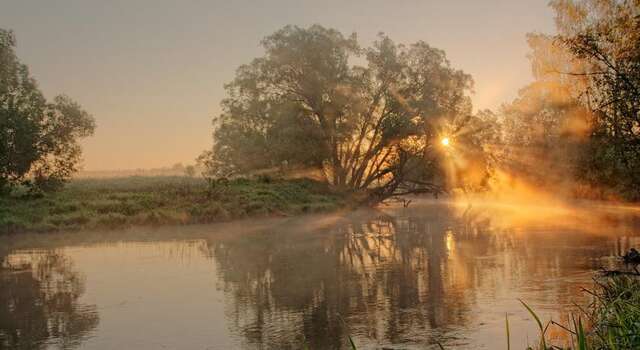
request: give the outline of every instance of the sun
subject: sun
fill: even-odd
[[[449,146],[450,142],[449,138],[447,137],[445,137],[441,139],[441,144],[444,146]]]

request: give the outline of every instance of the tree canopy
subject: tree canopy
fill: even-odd
[[[329,182],[338,187],[366,193],[370,200],[376,201],[398,194],[442,191],[448,186],[442,159],[447,155],[440,141],[445,136],[471,153],[482,148],[475,129],[482,129],[482,121],[472,114],[470,95],[473,84],[472,77],[460,70],[452,68],[443,51],[421,41],[407,46],[396,44],[382,33],[371,47],[361,48],[354,33],[347,37],[335,30],[315,25],[307,28],[287,26],[262,40],[265,55],[239,68],[233,81],[226,85],[228,97],[222,102],[223,113],[214,120],[214,147],[208,158],[210,167],[222,174],[239,173],[286,164],[311,167],[321,170]],[[486,163],[476,161],[477,169],[483,175],[486,171]]]
[[[72,175],[76,168],[82,152],[77,139],[93,134],[95,126],[94,119],[75,102],[63,95],[55,97],[52,102],[48,102],[29,73],[27,66],[21,63],[14,52],[16,42],[12,32],[0,29],[0,191],[5,191],[16,184],[24,184],[46,190],[56,188]]]
[[[528,39],[532,51],[530,56],[535,81],[521,90],[517,99],[502,108],[505,143],[514,150],[511,158],[525,167],[528,173],[538,173],[538,177],[552,182],[565,181],[579,182],[601,192],[608,189],[629,199],[640,198],[640,6],[639,1],[593,0],[555,0],[550,3],[556,14],[557,35],[529,34]]]
[[[552,3],[558,14],[558,24],[561,31],[557,39],[573,56],[575,61],[582,62],[583,69],[569,73],[585,81],[585,85],[581,92],[580,100],[594,112],[592,137],[586,151],[583,161],[580,165],[580,171],[588,181],[613,187],[627,196],[636,199],[640,198],[640,2],[633,0],[618,1],[614,0],[600,1],[591,0],[573,1],[563,0]]]

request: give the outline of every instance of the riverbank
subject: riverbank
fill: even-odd
[[[266,177],[259,179],[237,179],[211,186],[204,179],[187,177],[134,177],[103,179],[75,179],[61,191],[36,198],[18,192],[8,197],[0,198],[0,234],[11,234],[27,232],[48,232],[106,228],[111,229],[133,226],[158,225],[172,225],[219,222],[251,217],[288,216],[308,213],[333,211],[347,206],[348,201],[345,195],[332,191],[327,184],[307,179],[280,180]]]
[[[612,275],[595,278],[595,288],[584,291],[592,296],[592,301],[590,305],[581,307],[579,313],[571,316],[569,322],[564,324],[551,321],[544,326],[534,311],[524,304],[538,324],[541,334],[540,341],[534,348],[538,350],[555,349],[577,350],[602,349],[640,349],[640,276],[636,272],[624,272],[616,271]],[[565,336],[562,338],[569,340],[565,347],[558,347],[554,345],[554,340],[550,333]],[[553,332],[554,328],[560,332]]]

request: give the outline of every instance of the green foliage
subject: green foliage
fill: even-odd
[[[591,0],[557,0],[550,3],[556,14],[557,36],[530,34],[528,40],[532,51],[530,55],[535,81],[520,91],[519,97],[502,109],[505,150],[509,166],[521,175],[530,175],[536,180],[551,185],[563,182],[574,187],[576,182],[587,188],[596,188],[600,194],[613,191],[621,197],[631,200],[640,199],[640,19],[640,5],[637,1]]]
[[[76,103],[65,96],[56,96],[52,102],[47,102],[25,65],[20,63],[14,52],[15,40],[12,32],[0,29],[0,192],[8,192],[10,187],[20,184],[27,184],[34,189],[46,191],[57,189],[66,181],[75,170],[81,154],[78,138],[91,135],[95,127],[93,119]]]
[[[469,93],[473,83],[470,76],[451,67],[443,51],[420,42],[408,46],[398,45],[382,33],[371,48],[360,47],[354,34],[347,37],[335,30],[315,25],[308,28],[287,26],[262,40],[266,54],[237,69],[235,80],[226,85],[228,97],[222,102],[223,113],[215,119],[214,149],[200,158],[215,176],[227,176],[234,173],[245,174],[254,170],[277,167],[282,164],[319,169],[333,186],[367,193],[376,201],[400,193],[437,192],[446,186],[440,163],[442,154],[438,149],[441,135],[459,131],[472,120]],[[469,127],[457,142],[464,143],[473,138],[476,129]],[[477,147],[477,143],[468,142],[469,146]],[[361,61],[365,65],[353,65]]]
[[[589,140],[591,111],[579,101],[579,95],[584,86],[572,76],[568,76],[562,72],[580,69],[577,64],[571,65],[573,56],[551,36],[540,34],[528,34],[527,39],[531,52],[529,56],[535,81],[520,90],[516,99],[502,107],[501,111],[504,148],[500,149],[502,165],[520,177],[547,187],[573,187],[577,176],[578,160]]]
[[[567,326],[551,321],[544,326],[538,316],[528,305],[521,301],[524,306],[535,319],[541,332],[539,349],[564,349],[560,347],[548,345],[551,341],[546,339],[546,332],[549,327],[558,327],[567,332],[572,344],[567,350],[630,350],[640,348],[640,280],[637,276],[617,275],[596,281],[597,285],[595,291],[587,291],[595,298],[589,309],[582,309],[581,315],[571,317],[571,325]],[[583,318],[589,320],[589,326],[585,326]]]
[[[347,205],[346,197],[338,193],[331,192],[327,185],[310,180],[291,180],[271,179],[267,182],[262,179],[238,179],[219,182],[215,195],[206,180],[189,177],[130,177],[114,179],[93,179],[73,180],[62,190],[45,196],[35,197],[18,188],[13,195],[0,197],[0,234],[34,231],[39,232],[100,228],[116,228],[134,225],[150,225],[204,223],[223,221],[251,216],[291,215],[305,213],[336,210]]]
[[[558,13],[563,16],[564,29],[557,38],[572,54],[576,60],[583,63],[583,69],[576,73],[587,82],[582,97],[594,112],[592,136],[590,146],[584,154],[581,171],[592,180],[616,188],[630,199],[640,199],[640,25],[640,2],[631,0],[619,1],[605,1],[584,0],[580,1],[557,1],[552,4]],[[571,20],[565,15],[570,12],[576,14]]]
[[[592,317],[597,320],[592,329],[594,348],[617,349],[640,349],[640,281],[637,277],[627,276],[615,276],[607,279],[594,294],[595,300]]]
[[[541,319],[533,309],[521,299],[520,302],[534,319],[540,332],[539,344],[534,348],[540,350],[634,350],[640,348],[640,280],[634,273],[630,275],[617,275],[601,280],[596,280],[596,289],[588,292],[595,298],[589,309],[581,309],[581,315],[571,316],[571,325],[563,325],[554,321],[543,324]],[[557,345],[551,345],[552,341],[547,338],[547,332],[550,327],[558,327],[567,333],[571,346],[565,348]],[[505,326],[508,350],[510,349],[510,329],[508,316],[505,316]],[[589,321],[588,328],[583,322],[583,317]],[[535,349],[528,346],[527,350]],[[438,343],[439,347],[444,348]]]
[[[547,349],[546,340],[546,333],[547,327],[543,327],[543,325],[540,319],[536,313],[534,312],[532,308],[527,305],[524,301],[520,300],[521,303],[534,318],[538,326],[540,333],[540,344],[541,348],[546,350]]]

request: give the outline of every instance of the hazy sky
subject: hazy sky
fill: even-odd
[[[95,117],[98,126],[95,136],[83,142],[85,170],[127,169],[169,166],[177,162],[191,163],[198,154],[211,145],[211,117],[219,113],[219,102],[224,96],[223,84],[231,80],[237,67],[261,54],[260,39],[287,24],[306,26],[315,23],[339,29],[346,34],[357,31],[361,44],[368,45],[381,30],[397,42],[408,43],[423,40],[434,46],[445,50],[454,67],[462,69],[471,74],[476,82],[474,100],[475,108],[494,108],[514,97],[518,89],[531,80],[525,34],[532,31],[553,33],[553,15],[545,0],[449,0],[445,1],[415,0],[410,1],[344,0],[317,1],[291,0],[252,1],[244,0],[213,1],[125,0],[78,0],[72,1],[0,0],[0,27],[14,30],[18,41],[17,54],[28,66],[48,98],[63,92],[77,101]]]

